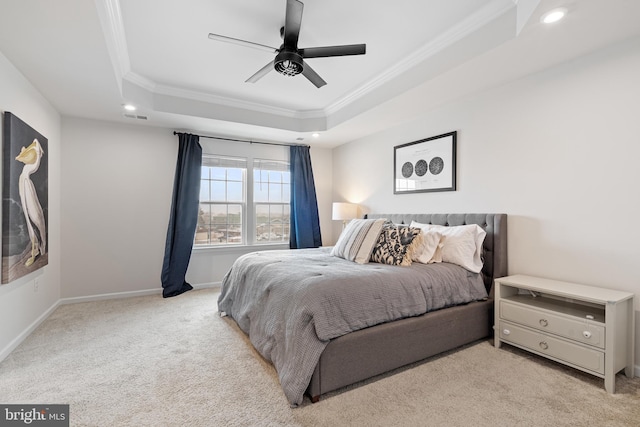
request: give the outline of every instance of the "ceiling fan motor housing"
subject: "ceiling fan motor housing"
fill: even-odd
[[[276,54],[276,58],[268,63],[246,80],[246,82],[254,83],[261,79],[273,69],[284,76],[295,76],[302,73],[313,85],[319,88],[327,84],[304,59],[366,54],[366,44],[330,46],[326,46],[298,49],[298,42],[304,4],[299,0],[286,0],[285,25],[280,28],[280,34],[283,42],[279,49],[273,47],[240,39],[209,33],[209,38],[261,49]]]
[[[274,63],[274,69],[281,74],[288,76],[294,76],[300,74],[303,70],[303,58],[296,52],[292,51],[282,50],[276,56]]]

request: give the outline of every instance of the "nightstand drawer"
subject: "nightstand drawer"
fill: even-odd
[[[501,299],[500,304],[500,318],[507,320],[549,333],[564,337],[603,349],[605,348],[605,328],[587,319],[580,319],[525,306],[507,301]]]
[[[600,374],[604,374],[604,368],[605,356],[603,352],[576,344],[545,334],[509,323],[501,321],[499,325],[499,332],[501,340],[525,347],[540,354],[558,359],[577,366]]]

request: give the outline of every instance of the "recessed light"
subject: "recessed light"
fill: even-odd
[[[124,107],[125,110],[130,111],[135,111],[136,109],[137,108],[133,105],[129,104],[125,104]]]
[[[316,132],[312,134],[313,139],[314,138],[318,138],[320,135],[320,134]]]
[[[565,8],[556,8],[542,15],[541,20],[542,23],[549,24],[554,23],[559,21],[565,17],[567,13],[567,9]]]

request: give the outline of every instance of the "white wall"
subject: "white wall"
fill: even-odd
[[[14,114],[48,139],[48,168],[49,172],[48,183],[48,266],[5,285],[0,285],[0,361],[27,336],[55,307],[60,297],[61,288],[60,275],[60,142],[60,116],[48,102],[20,73],[0,52],[0,112],[8,111]],[[39,284],[37,292],[34,287],[34,278],[38,278]]]
[[[161,287],[160,279],[177,152],[177,141],[170,130],[136,125],[125,125],[86,119],[63,117],[62,126],[63,145],[62,150],[62,202],[63,210],[62,226],[63,241],[62,298],[83,297],[111,293],[142,291]]]
[[[160,278],[173,185],[178,143],[171,130],[137,125],[126,125],[85,119],[64,117],[62,123],[63,147],[62,179],[64,216],[62,222],[63,243],[62,298],[75,298],[114,293],[147,291],[161,288]],[[255,248],[227,250],[195,250],[192,256],[186,279],[193,285],[217,284],[238,256]],[[321,228],[330,227],[331,169],[331,150],[311,149],[321,214]],[[214,152],[222,146],[228,154],[259,156],[270,146],[236,143],[200,138],[204,151]],[[283,159],[288,158],[288,150],[282,146],[278,148]]]
[[[636,38],[498,88],[451,104],[427,114],[421,120],[336,148],[333,155],[334,181],[334,198],[359,203],[368,211],[381,213],[504,212],[508,214],[509,252],[509,273],[528,274],[635,292],[636,311],[640,306],[640,287],[638,268],[640,257],[640,228],[636,224],[640,214],[640,168],[637,163],[640,158],[640,39]],[[393,146],[448,132],[458,130],[458,189],[454,192],[393,195]],[[636,361],[640,360],[640,315],[636,314]]]

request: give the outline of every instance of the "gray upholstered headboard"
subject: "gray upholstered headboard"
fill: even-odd
[[[483,245],[483,255],[484,263],[482,273],[484,282],[488,292],[492,295],[493,280],[507,275],[508,256],[507,251],[507,214],[465,214],[459,213],[457,214],[369,214],[364,216],[368,218],[385,218],[397,224],[409,224],[413,221],[422,223],[449,226],[476,224],[482,227],[487,233]]]

